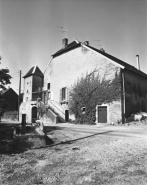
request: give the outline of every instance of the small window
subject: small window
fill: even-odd
[[[50,90],[50,83],[47,84],[47,89]]]
[[[62,100],[65,100],[66,98],[66,88],[62,88]]]
[[[27,94],[29,92],[27,89]]]
[[[61,103],[63,101],[68,101],[69,99],[69,94],[68,89],[69,88],[65,87],[61,89],[60,90],[60,99]]]
[[[28,101],[28,97],[26,97],[26,101]]]

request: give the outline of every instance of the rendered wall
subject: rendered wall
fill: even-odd
[[[135,113],[142,111],[143,112],[147,112],[147,76],[146,78],[141,75],[131,71],[127,70],[124,71],[125,79],[125,116],[126,118],[130,116]]]
[[[53,94],[53,100],[59,102],[60,102],[60,89],[64,87],[66,87],[71,88],[74,83],[83,75],[86,75],[87,71],[88,73],[94,70],[95,68],[98,69],[100,76],[103,77],[107,72],[106,78],[112,80],[115,76],[116,72],[119,73],[121,69],[108,59],[101,55],[102,54],[97,54],[93,52],[82,47],[80,47],[75,49],[61,55],[54,58],[53,59],[45,72],[44,77],[44,87],[48,83],[52,84],[50,89],[52,94]],[[118,111],[119,116],[118,116],[120,120],[121,115],[121,111]],[[110,113],[113,108],[112,103],[111,105],[112,109],[109,109]],[[116,111],[118,110],[113,110],[113,112]]]
[[[24,81],[24,93],[23,100],[24,102],[29,101],[31,101],[32,97],[32,76],[25,78]]]

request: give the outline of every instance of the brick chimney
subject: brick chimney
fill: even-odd
[[[62,49],[65,49],[67,47],[68,43],[68,39],[66,38],[65,37],[62,41]]]

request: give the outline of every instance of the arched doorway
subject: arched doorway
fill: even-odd
[[[35,107],[32,107],[32,123],[36,123],[35,122],[37,119],[37,107],[33,106]]]

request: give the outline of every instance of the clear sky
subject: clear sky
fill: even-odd
[[[143,72],[147,73],[147,0],[0,0],[0,54],[2,57],[0,68],[8,67],[13,77],[11,87],[18,93],[18,80],[19,82],[18,74],[14,74],[21,69],[22,71],[22,76],[26,74],[33,65],[38,65],[43,73],[50,59],[52,54],[61,49],[62,38],[67,37],[71,43],[75,39],[82,41],[89,41],[90,45],[99,49],[100,45],[104,48],[106,52],[136,67],[136,55],[139,53],[141,69]],[[63,27],[64,30],[68,30],[66,34],[56,30],[63,30],[55,26]]]

